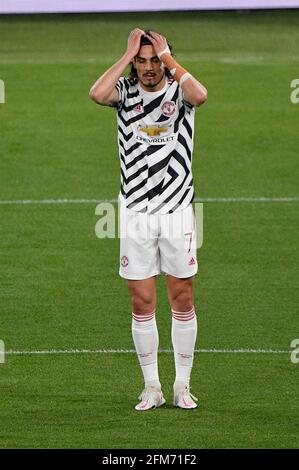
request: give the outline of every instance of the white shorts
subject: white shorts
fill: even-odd
[[[131,280],[142,280],[159,274],[162,272],[180,278],[187,278],[196,274],[198,268],[196,256],[196,224],[192,204],[180,211],[168,214],[152,214],[137,212],[126,208],[124,204],[120,204],[119,209],[120,260],[120,266],[119,273],[121,277]]]

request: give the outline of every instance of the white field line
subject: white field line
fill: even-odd
[[[52,355],[75,354],[127,354],[136,353],[135,349],[71,349],[67,350],[59,349],[52,349],[48,350],[8,350],[4,353],[7,355]],[[195,349],[195,353],[211,353],[234,354],[291,354],[292,351],[285,350],[267,349],[216,349]],[[173,353],[173,349],[161,349],[158,353]]]
[[[118,203],[118,198],[108,199],[70,199],[64,198],[62,199],[46,199],[36,200],[32,199],[24,200],[0,200],[0,205],[19,205],[34,204],[38,205],[47,204],[96,204],[105,202],[112,203]],[[299,196],[294,196],[292,197],[239,197],[217,198],[195,198],[194,202],[232,203],[235,202],[261,203],[286,202],[299,202]]]
[[[184,55],[178,56],[180,61],[187,62],[213,62],[232,65],[236,64],[271,65],[277,61],[282,61],[299,62],[299,55],[273,55],[265,56],[256,55],[248,56],[224,56],[216,57],[188,55],[182,56]],[[38,58],[11,58],[7,57],[0,58],[0,65],[15,65],[19,64],[26,65],[41,65],[70,64],[108,64],[116,62],[119,58],[116,56],[100,56],[94,57],[66,57]]]

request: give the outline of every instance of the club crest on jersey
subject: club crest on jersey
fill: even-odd
[[[141,104],[140,103],[136,105],[133,110],[135,110],[133,111],[139,113],[143,112],[143,109]]]
[[[172,101],[165,101],[162,106],[162,114],[165,116],[171,116],[175,113],[176,107],[175,103]]]
[[[121,259],[121,263],[122,267],[127,267],[129,263],[129,260],[127,256],[122,256]]]

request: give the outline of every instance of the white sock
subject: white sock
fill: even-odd
[[[179,312],[172,309],[172,340],[174,351],[175,365],[176,375],[174,387],[182,386],[186,386],[189,388],[190,382],[190,378],[193,362],[194,350],[197,334],[197,321],[194,307],[193,305],[192,309],[186,312]]]
[[[152,386],[161,389],[158,373],[158,344],[159,342],[158,333],[155,316],[155,311],[148,314],[138,314],[132,313],[132,334],[139,361],[143,374],[145,386]]]

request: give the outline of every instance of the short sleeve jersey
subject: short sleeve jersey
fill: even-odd
[[[182,89],[176,81],[166,78],[165,86],[159,92],[146,92],[138,82],[133,84],[129,79],[121,77],[116,86],[119,96],[119,101],[116,109],[117,115],[119,153],[121,169],[121,183],[120,196],[125,202],[127,207],[135,211],[153,213],[169,213],[184,209],[193,201],[194,195],[193,181],[191,165],[192,161],[195,108],[184,99]]]

